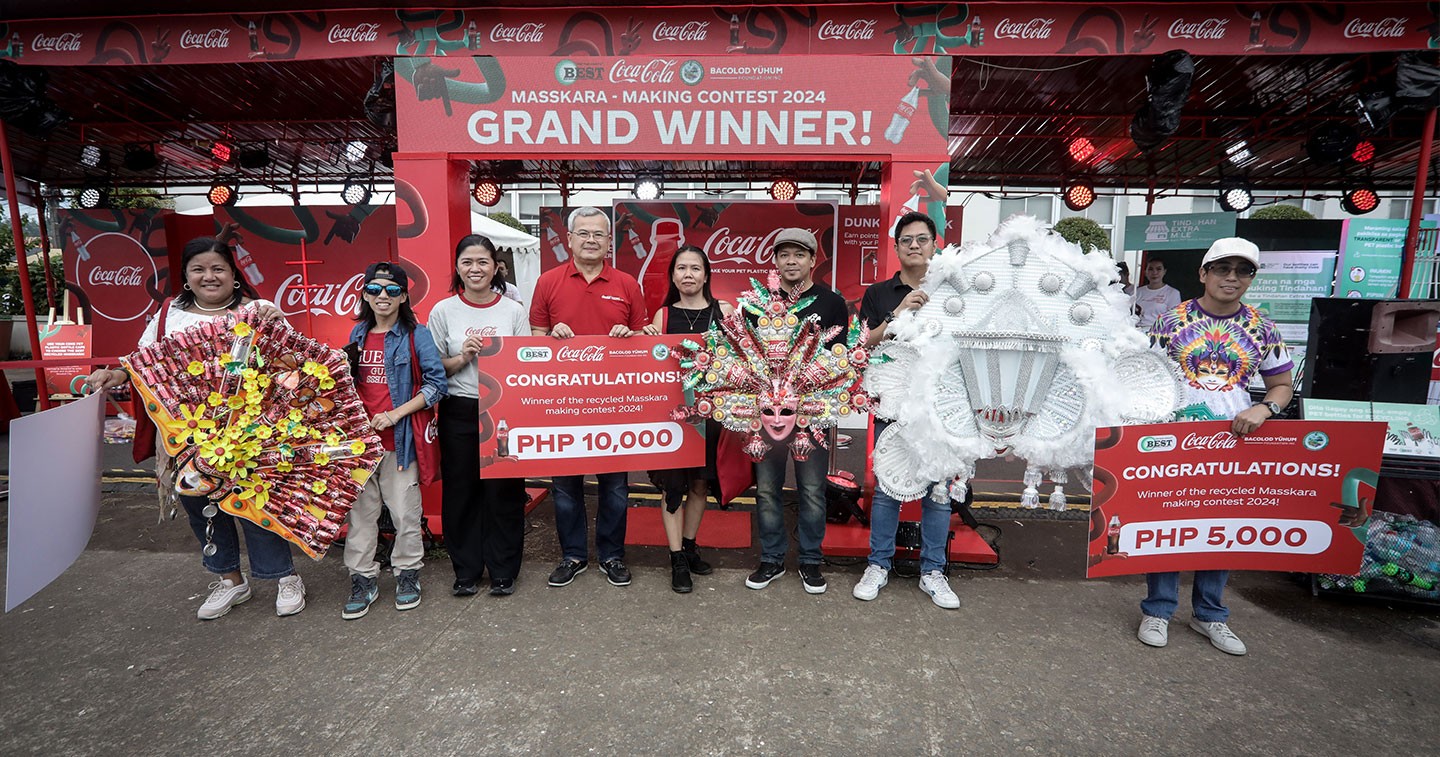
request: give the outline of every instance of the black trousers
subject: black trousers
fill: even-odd
[[[479,581],[488,569],[491,581],[513,581],[519,573],[523,553],[525,492],[523,479],[479,479],[479,431],[478,400],[471,398],[451,396],[441,401],[438,415],[442,481],[442,523],[444,543],[450,556],[457,581],[471,583]]]

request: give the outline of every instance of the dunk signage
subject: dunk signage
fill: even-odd
[[[396,60],[400,141],[406,150],[463,152],[467,146],[486,155],[602,151],[611,154],[643,154],[724,152],[728,155],[946,154],[950,58],[873,57],[857,67],[854,57],[814,55],[802,57],[581,57],[554,59],[514,58],[417,58]]]

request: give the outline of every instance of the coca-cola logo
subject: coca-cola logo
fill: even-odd
[[[438,425],[437,418],[433,416],[425,425],[422,432],[424,441],[429,444],[434,444],[438,438]]]
[[[308,312],[313,315],[330,315],[352,317],[359,313],[360,295],[364,277],[363,271],[340,283],[320,284],[313,283],[307,289],[300,274],[293,274],[281,282],[276,289],[275,302],[283,314],[289,316]]]
[[[187,29],[180,35],[180,45],[182,49],[228,49],[230,29],[213,28],[206,31],[197,32]]]
[[[1196,22],[1188,22],[1183,17],[1174,21],[1169,28],[1168,35],[1170,39],[1219,40],[1224,38],[1228,19],[1209,18]]]
[[[1204,435],[1192,432],[1185,437],[1181,444],[1181,450],[1223,450],[1232,449],[1238,446],[1238,437],[1226,430],[1209,435]]]
[[[702,42],[706,40],[710,21],[692,21],[677,25],[671,25],[661,21],[656,26],[652,32],[652,40],[659,42],[667,41],[672,42],[683,41]]]
[[[871,19],[857,19],[848,23],[844,23],[827,20],[822,23],[817,32],[817,38],[821,40],[870,40],[874,38],[877,22]]]
[[[1013,21],[1008,17],[1001,20],[994,29],[993,34],[996,39],[1012,39],[1043,40],[1048,39],[1051,35],[1055,18],[1033,18],[1026,21]]]
[[[653,83],[666,84],[674,82],[677,64],[674,60],[662,59],[653,59],[643,63],[629,63],[623,59],[619,59],[613,64],[609,73],[609,82],[614,83]]]
[[[81,242],[73,233],[64,251],[67,262],[73,261],[74,281],[80,283],[96,316],[115,322],[131,321],[143,317],[155,307],[156,301],[150,293],[150,283],[159,279],[154,260],[137,240],[123,233],[106,232]]]
[[[485,326],[483,327],[471,327],[466,329],[465,334],[468,337],[474,336],[483,337],[493,337],[498,335],[498,329],[494,326]]]
[[[713,264],[722,262],[737,263],[753,263],[757,265],[769,265],[773,259],[774,239],[782,229],[776,229],[763,236],[734,234],[729,227],[717,227],[706,241],[704,246],[707,255]]]
[[[329,30],[327,38],[330,43],[368,43],[377,41],[380,24],[376,23],[358,23],[352,26],[344,27],[337,24],[332,26]]]
[[[606,348],[598,345],[591,345],[586,347],[576,348],[561,346],[556,353],[556,360],[560,362],[601,362],[606,355]]]
[[[1347,23],[1343,33],[1344,38],[1400,38],[1406,34],[1408,18],[1404,17],[1388,17],[1377,21],[1363,21],[1359,19],[1354,19]]]
[[[501,22],[492,27],[489,37],[491,42],[534,43],[543,42],[545,23],[526,23],[516,26],[507,26]]]
[[[83,33],[70,32],[48,37],[41,33],[37,34],[32,42],[32,50],[39,51],[64,52],[79,52],[81,48],[81,41]]]

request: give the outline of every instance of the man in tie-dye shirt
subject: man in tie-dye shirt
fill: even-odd
[[[1211,416],[1232,419],[1232,432],[1241,437],[1252,432],[1283,409],[1292,400],[1292,360],[1275,323],[1253,307],[1240,302],[1259,269],[1259,249],[1251,242],[1238,238],[1217,239],[1204,256],[1199,274],[1206,291],[1201,297],[1183,302],[1157,318],[1150,330],[1151,345],[1171,358],[1179,367],[1184,381],[1188,406],[1203,405]],[[1244,655],[1247,648],[1228,627],[1229,612],[1222,599],[1229,571],[1195,571],[1191,628],[1210,639],[1213,645],[1229,654]],[[1178,605],[1179,576],[1178,572],[1147,574],[1148,596],[1140,605],[1144,615],[1137,637],[1145,644],[1160,647],[1168,642],[1168,621]],[[1248,387],[1257,372],[1262,378],[1267,391],[1261,402],[1252,402]]]

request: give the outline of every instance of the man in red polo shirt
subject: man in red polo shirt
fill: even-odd
[[[572,212],[567,223],[570,261],[541,275],[535,287],[530,312],[532,334],[567,339],[578,335],[624,337],[640,331],[650,320],[641,289],[636,279],[605,262],[610,248],[610,221],[599,209],[584,206]],[[588,567],[588,526],[581,475],[552,477],[557,534],[563,553],[560,564],[549,577],[549,586],[566,586]],[[623,561],[628,501],[628,473],[595,474],[600,494],[596,520],[596,546],[601,568],[611,585],[627,586],[632,576]]]

